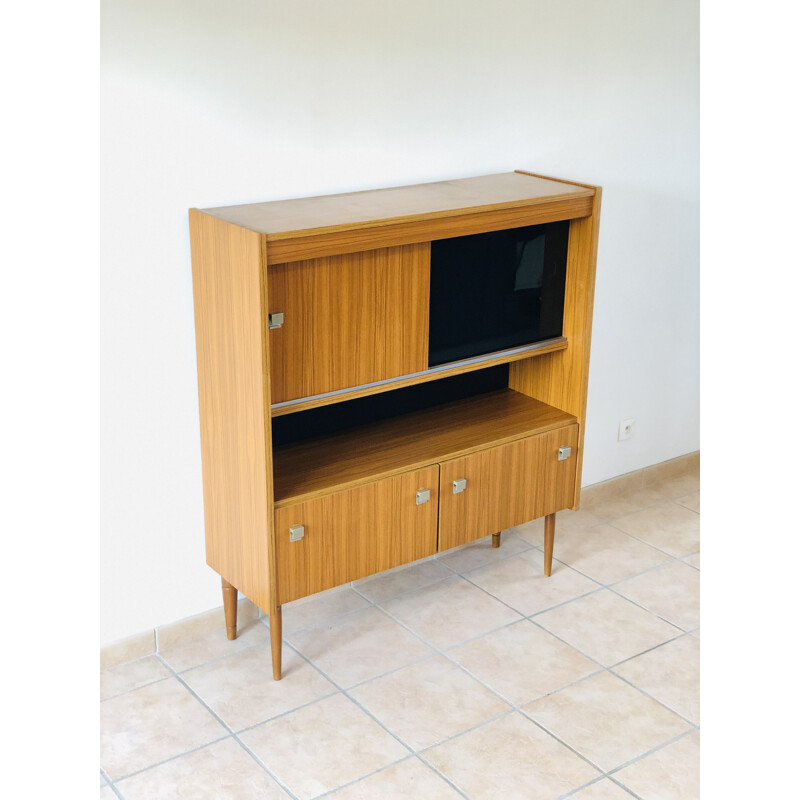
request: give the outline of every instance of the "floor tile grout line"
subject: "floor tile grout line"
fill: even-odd
[[[415,756],[418,760],[430,769],[450,786],[460,795],[467,800],[472,800],[467,793],[450,778],[442,772],[421,753],[416,753]]]
[[[419,751],[415,751],[415,754],[421,757],[426,763],[446,780],[450,783],[450,780],[424,758],[421,754],[427,751],[468,733],[503,717],[517,712],[521,713],[534,724],[539,724],[523,713],[520,707],[515,704],[511,703],[494,689],[479,679],[476,678],[444,651],[436,647],[430,642],[382,608],[368,599],[369,598],[365,598],[383,613],[414,635],[445,658],[458,669],[477,682],[503,702],[511,707],[501,714],[497,715],[455,735],[441,740],[430,746]],[[574,752],[580,758],[590,764],[591,762],[549,731],[544,731],[550,736],[563,745]],[[394,735],[388,728],[388,727],[369,712],[357,701],[352,698],[349,698],[354,702],[374,719],[385,729]],[[321,670],[319,671],[330,680],[330,678]],[[486,633],[494,632],[493,630]],[[312,666],[316,666],[311,662]]]
[[[666,560],[659,563],[640,572],[603,584],[605,587],[610,589],[626,582],[631,581],[648,574],[667,567],[674,563],[678,562],[681,560],[673,556],[669,556]]]
[[[315,794],[310,800],[320,800],[324,797],[330,797],[333,793],[347,788],[378,774],[378,773],[409,761],[414,757],[414,753],[408,753],[401,758],[385,766],[373,770],[360,777],[342,784],[341,786],[336,786],[332,789],[328,789],[320,794]]]
[[[652,652],[660,648],[691,635],[691,632],[682,632],[673,638],[664,641],[638,653],[632,656],[627,657],[609,666],[608,669],[613,670],[635,659]]]
[[[670,625],[682,633],[687,633],[688,629],[684,628],[673,622],[667,619],[661,615],[638,602],[622,594],[614,589],[613,587],[607,586],[606,589],[622,599],[623,599],[631,603],[637,607],[649,613],[653,616]]]
[[[643,798],[621,782],[612,775],[606,775],[607,779],[611,781],[615,785],[621,789],[625,791],[637,800],[643,800]]]
[[[615,525],[614,521],[607,523],[612,527],[619,532],[624,534],[635,540],[653,548],[675,560],[679,560],[685,556],[676,556],[657,546],[635,535],[623,530]],[[621,517],[617,519],[623,519]],[[690,555],[688,553],[684,555]]]
[[[227,739],[232,738],[232,734],[227,734],[218,738],[170,757],[154,763],[125,775],[115,780],[112,785],[115,785],[136,776],[155,768],[159,767],[183,757],[217,744]]]
[[[586,592],[552,606],[540,610],[526,616],[525,618],[532,622],[537,617],[558,609],[570,604],[575,601],[587,598],[602,591],[605,587],[600,585],[590,591]]]
[[[112,781],[107,772],[100,766],[100,772],[101,776],[105,781],[107,786],[114,788],[114,781]],[[121,797],[121,793],[117,790],[117,795]],[[105,788],[101,786],[100,788]]]
[[[520,619],[515,619],[479,634],[474,637],[458,642],[443,649],[434,644],[379,604],[374,604],[376,609],[398,624],[425,644],[433,649],[438,654],[445,655],[446,650],[474,641],[484,636],[498,631],[516,624],[525,618],[520,615]],[[518,614],[518,610],[510,609]],[[488,595],[494,599],[494,596]],[[510,608],[507,604],[503,604]]]
[[[533,550],[539,549],[538,546],[533,545],[525,539],[517,534],[514,536],[526,545],[523,549],[507,554],[502,553],[502,544],[500,548],[501,554],[492,553],[487,561],[467,568],[462,571],[454,567],[447,565],[449,569],[453,570],[454,574],[464,577],[465,574],[471,572],[505,561]],[[476,542],[483,540],[488,540],[489,536],[481,537],[466,545],[463,549],[466,550]],[[510,528],[500,532],[505,533],[511,530]],[[491,549],[496,551],[496,548]]]
[[[527,618],[530,622],[546,633],[554,637],[563,644],[564,644],[573,649],[581,655],[600,667],[601,670],[606,670],[609,668],[597,659],[589,655],[554,632],[548,629],[534,618]]]
[[[682,632],[678,635],[662,642],[652,647],[607,666],[585,653],[573,644],[565,640],[534,620],[529,618],[538,627],[556,638],[564,644],[572,648],[581,655],[597,664],[601,668],[597,672],[579,679],[544,696],[548,696],[589,678],[594,677],[601,672],[607,672],[618,678],[692,726],[696,724],[645,691],[640,687],[613,671],[618,667],[641,656],[690,635],[686,632]],[[530,703],[543,698],[537,698]]]
[[[356,683],[343,688],[343,691],[350,691],[358,689],[372,682],[389,676],[405,668],[418,665],[436,657],[438,653],[434,651],[426,654],[419,658],[391,669],[381,674],[364,679]]]
[[[352,786],[381,772],[411,760],[415,757],[413,753],[408,753],[400,759],[370,772],[353,780],[313,796],[312,800],[319,800],[343,789]]]
[[[689,719],[675,709],[668,706],[663,701],[659,700],[645,690],[633,683],[622,675],[620,675],[612,670],[608,670],[614,675],[633,688],[642,694],[660,705],[670,711],[677,716],[687,724],[693,727],[697,727],[699,724]]]
[[[681,719],[691,725],[695,724],[685,718],[663,703],[642,690],[640,687],[636,686],[615,673],[611,673],[612,667],[650,651],[662,645],[683,637],[687,634],[683,631],[677,636],[660,644],[639,653],[613,665],[607,666],[586,654],[570,643],[557,636],[551,631],[548,630],[538,623],[534,623],[544,632],[554,636],[560,641],[597,665],[599,669],[593,673],[569,684],[569,686],[573,685],[583,680],[587,680],[602,672],[608,672],[632,686],[650,699],[657,703],[670,712],[675,714]],[[446,651],[436,647],[430,642],[407,626],[384,609],[380,609],[389,616],[423,641],[468,675],[476,680],[483,686],[488,689],[501,699],[524,713],[522,707],[510,702],[507,698],[503,697],[499,692],[475,676],[471,673],[459,663],[449,656]],[[480,638],[517,623],[519,621],[515,621],[506,625],[480,635],[474,639],[462,642],[447,649],[450,650]],[[563,686],[541,697],[548,696],[564,690],[568,686]],[[524,705],[527,705],[542,698],[540,697],[530,701]],[[535,622],[529,618],[530,622]],[[554,736],[560,741],[561,740]]]
[[[407,628],[407,630],[417,636],[435,651],[433,654],[417,661],[402,666],[392,670],[388,673],[365,681],[360,684],[349,687],[351,689],[377,679],[391,673],[433,657],[438,653],[444,657],[454,665],[495,695],[511,707],[503,712],[455,735],[444,739],[428,747],[418,751],[414,750],[392,731],[373,714],[369,711],[360,703],[348,694],[347,690],[342,688],[334,681],[322,670],[308,658],[298,651],[296,647],[287,642],[291,649],[295,651],[335,687],[336,691],[322,697],[317,698],[307,703],[260,722],[236,732],[215,713],[191,688],[182,680],[178,674],[173,671],[174,677],[178,678],[187,690],[206,707],[209,711],[227,730],[231,731],[229,735],[203,745],[199,747],[152,765],[117,780],[122,780],[168,762],[218,743],[227,738],[232,738],[255,759],[258,764],[283,788],[293,797],[295,796],[250,749],[249,747],[238,738],[238,734],[242,733],[265,724],[279,718],[316,703],[340,693],[346,696],[358,707],[401,744],[411,751],[411,756],[419,757],[444,780],[465,797],[464,793],[433,765],[428,762],[422,755],[422,753],[468,733],[479,728],[489,724],[503,717],[518,711],[554,739],[566,747],[576,755],[598,770],[599,766],[594,763],[566,742],[562,740],[552,732],[548,730],[536,720],[530,717],[523,707],[514,703],[486,684],[453,659],[444,651],[438,649],[411,630]],[[684,718],[680,715],[676,714],[691,726],[690,730],[683,733],[675,739],[661,745],[614,769],[620,769],[644,757],[669,744],[694,730],[700,728],[696,724]],[[595,672],[581,678],[544,695],[542,697],[559,692],[575,684],[592,677],[605,671],[611,671],[612,667],[605,667],[596,662],[601,668]],[[394,764],[388,764],[366,775],[362,776],[351,783],[356,783],[363,779],[384,769],[387,769]],[[638,687],[618,675],[618,677],[654,701],[659,702]],[[595,661],[584,654],[579,650],[568,643],[561,641],[565,644],[583,655],[593,661]],[[543,698],[534,698],[534,700],[526,702],[524,705],[529,705],[530,703]],[[676,713],[674,710],[664,706],[669,712]],[[394,620],[403,627],[407,627],[398,620]],[[343,786],[338,786],[330,792],[336,791]],[[686,634],[682,634],[675,639],[683,638]],[[516,621],[502,627],[508,627],[518,621]],[[650,649],[652,650],[667,643],[667,642]],[[636,657],[632,656],[621,663]],[[404,761],[410,756],[399,760]],[[461,645],[454,645],[452,649]],[[113,783],[109,781],[109,783],[113,788]],[[169,664],[164,665],[171,669]],[[489,633],[496,632],[491,630]],[[380,611],[386,612],[379,608]],[[543,629],[548,633],[552,633]],[[621,787],[627,789],[628,787]],[[500,628],[494,630],[500,630]],[[663,705],[663,703],[658,704]]]
[[[614,777],[617,773],[659,751],[700,730],[700,726],[694,725],[689,729],[654,747],[642,754],[607,771],[606,775],[611,779],[616,781]]]
[[[567,798],[573,797],[578,793],[606,779],[607,775],[604,773],[594,778],[590,781],[579,786],[561,795],[559,795],[558,800],[567,800]]]
[[[166,681],[173,677],[173,675],[169,675],[141,684],[135,686],[122,692],[100,699],[100,704],[116,699],[139,689],[142,689],[154,685],[154,684]]]
[[[599,669],[577,680],[564,685],[553,691],[519,705],[503,695],[471,672],[450,655],[452,651],[484,637],[506,629],[523,622],[524,619],[516,620],[486,632],[443,649],[437,647],[390,613],[379,607],[388,617],[419,638],[424,643],[434,650],[434,656],[440,655],[444,657],[451,663],[515,709],[521,710],[524,705],[573,685],[581,681],[605,671],[607,668],[599,662],[587,656],[576,648],[558,637],[561,642],[594,663]],[[391,672],[363,681],[359,686],[379,679]],[[536,626],[548,634],[555,636],[541,626]],[[395,672],[406,667],[403,666],[391,671]]]
[[[299,800],[296,794],[281,780],[277,776],[272,770],[268,768],[261,758],[256,755],[253,750],[236,735],[234,733],[233,738],[245,752],[249,754],[256,764],[258,764],[275,782],[279,786],[294,800]]]
[[[334,690],[295,707],[266,718],[250,725],[245,726],[240,729],[235,730],[233,735],[238,736],[242,734],[248,733],[268,723],[282,718],[292,713],[306,708],[317,703],[330,698],[342,692],[342,689],[334,688]]]
[[[423,637],[419,637],[436,650],[456,667],[496,696],[502,701],[507,703],[511,708],[506,712],[493,718],[485,721],[452,737],[445,739],[420,752],[433,748],[453,739],[457,738],[492,722],[504,716],[519,712],[546,733],[595,769],[598,769],[591,761],[553,733],[547,730],[523,711],[522,707],[510,702],[497,691],[483,681],[474,676],[460,664],[453,659],[447,652],[435,647]],[[395,618],[391,617],[397,622],[410,630],[410,628]],[[381,609],[390,616],[384,609]],[[489,631],[486,635],[494,631]]]
[[[124,796],[119,788],[113,783],[109,783],[104,787],[100,788],[110,788],[113,793],[121,800],[125,800]]]
[[[194,665],[180,670],[170,667],[174,672],[175,675],[185,675],[200,669],[233,657],[262,647],[266,644],[268,644],[268,640],[265,640],[237,649],[225,655],[212,658]]]
[[[595,676],[601,672],[607,672],[620,679],[683,720],[692,725],[696,725],[667,706],[661,701],[646,692],[620,675],[612,671],[617,667],[667,644],[685,637],[689,633],[683,632],[676,636],[652,647],[607,666],[585,653],[573,644],[565,640],[533,619],[528,619],[543,631],[553,636],[563,643],[599,666],[601,670],[572,682],[570,686]],[[564,686],[545,696],[559,692],[569,686]],[[529,702],[534,702],[543,698],[537,698]]]
[[[566,746],[585,761],[601,772],[603,777],[607,777],[632,794],[637,797],[639,797],[613,777],[615,773],[626,767],[631,765],[674,743],[695,730],[699,730],[699,726],[693,726],[693,727],[629,760],[609,770],[606,770],[582,754],[574,748],[562,740],[538,721],[529,716],[528,712],[520,709],[521,712],[540,728],[558,741],[562,742]]]
[[[229,731],[230,735],[265,771],[269,776],[291,796],[295,800],[299,800],[296,796],[261,760],[257,758],[250,748],[243,742],[239,739],[237,734],[210,706],[182,677],[171,668],[163,658],[159,656],[164,664],[173,672],[175,678],[193,695],[225,729]]]
[[[369,717],[393,738],[410,752],[411,757],[420,755],[415,749],[411,747],[371,712],[354,698],[344,689],[340,689],[341,693],[345,696],[358,708]],[[283,642],[296,652],[324,677],[332,683],[337,686],[336,682],[316,664],[305,656],[288,642]],[[470,800],[454,783],[431,764],[427,765],[444,780],[461,794],[466,800]],[[368,776],[362,776],[352,783],[357,783]],[[386,769],[390,765],[385,765],[380,769]],[[339,786],[336,790],[343,787]]]
[[[311,660],[289,642],[284,640],[284,644],[288,644],[293,650],[305,660],[324,677],[337,687],[342,694],[365,713],[399,743],[408,750],[412,756],[415,752],[414,748],[410,747],[404,740],[392,731],[371,712],[349,694],[347,690],[342,687],[335,681],[318,665]]]
[[[231,731],[231,736],[244,751],[248,753],[251,757],[275,782],[279,786],[294,800],[298,800],[296,795],[253,751],[247,744],[240,739],[238,733],[231,728],[191,687],[176,674],[176,677],[218,720],[225,728]]]

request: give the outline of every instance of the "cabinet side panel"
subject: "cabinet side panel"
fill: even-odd
[[[567,349],[539,357],[515,362],[510,365],[509,387],[576,416],[579,424],[578,458],[573,509],[579,506],[588,383],[590,348],[601,196],[601,189],[597,186],[591,216],[573,220],[570,224],[564,314],[563,334],[569,340]]]
[[[262,236],[193,210],[189,211],[190,223],[196,336],[207,563],[261,608],[270,611],[269,545],[271,505],[271,462],[267,457],[264,374],[267,355],[263,343],[262,318]]]

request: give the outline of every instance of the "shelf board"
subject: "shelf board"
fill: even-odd
[[[541,342],[438,366],[421,372],[321,394],[278,403],[271,406],[271,416],[275,417],[354,399],[470,372],[566,349],[568,345],[567,337],[558,337]]]
[[[273,458],[275,508],[291,505],[435,463],[463,456],[490,446],[503,444],[531,435],[559,428],[576,422],[576,417],[510,389],[504,389],[353,429],[332,436],[275,448]]]

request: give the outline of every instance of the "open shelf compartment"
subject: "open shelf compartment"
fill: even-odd
[[[276,508],[301,502],[435,463],[463,456],[491,446],[499,445],[575,423],[576,417],[511,389],[506,388],[384,420],[324,437],[276,447],[273,452],[274,496]]]

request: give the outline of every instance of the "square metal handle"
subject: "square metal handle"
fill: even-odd
[[[558,461],[562,461],[568,459],[571,455],[571,447],[560,447],[558,451]]]
[[[297,542],[304,538],[305,530],[303,525],[294,525],[296,526],[291,526],[289,530],[290,534],[290,542]]]
[[[426,503],[430,500],[430,490],[426,489],[416,491],[416,504],[419,505]]]
[[[463,492],[466,487],[466,481],[465,477],[460,479],[453,480],[453,494],[457,494]]]
[[[273,329],[280,328],[284,321],[284,313],[282,312],[268,314],[268,328]]]

